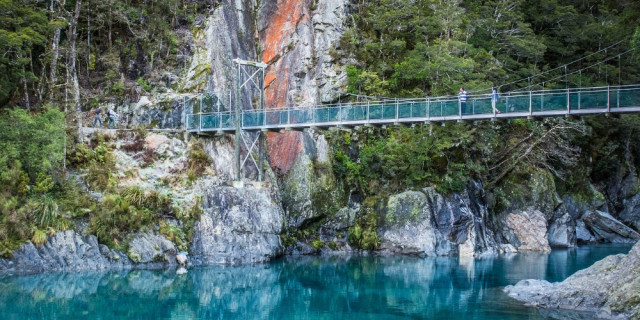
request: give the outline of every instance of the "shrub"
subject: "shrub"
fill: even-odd
[[[325,242],[319,239],[315,239],[317,240],[313,240],[311,244],[314,249],[319,250],[326,247],[326,246]]]
[[[45,194],[47,195],[40,196],[36,201],[34,213],[37,223],[41,226],[47,226],[53,223],[58,220],[59,214],[59,208],[57,203],[51,195]]]
[[[34,245],[38,246],[38,247],[43,244],[46,243],[47,239],[47,233],[39,229],[35,231],[33,236],[31,239]]]
[[[136,206],[141,207],[144,205],[145,199],[144,191],[139,187],[137,186],[133,186],[127,188],[121,192],[121,195],[123,199]]]

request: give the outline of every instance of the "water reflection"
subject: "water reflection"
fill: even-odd
[[[157,271],[142,270],[100,273],[35,275],[0,279],[0,319],[40,318],[45,319],[72,318],[95,318],[108,319],[131,318],[186,319],[331,319],[338,318],[361,319],[396,319],[416,318],[441,319],[464,318],[486,319],[493,318],[543,318],[537,310],[523,307],[520,303],[507,297],[501,290],[504,286],[529,277],[557,281],[611,253],[628,252],[630,246],[601,246],[557,251],[549,255],[532,253],[477,260],[464,258],[358,257],[304,257],[284,259],[270,264],[231,267],[219,266],[189,270],[188,274],[176,275],[175,270]]]

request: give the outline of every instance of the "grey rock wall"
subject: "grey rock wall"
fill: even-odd
[[[11,259],[0,259],[0,273],[11,274],[31,274],[45,272],[73,272],[91,270],[101,270],[131,267],[132,263],[125,254],[111,250],[104,245],[99,244],[96,237],[92,235],[82,236],[71,230],[58,232],[53,236],[48,236],[48,241],[39,247],[29,242],[23,244],[19,249],[15,251]]]
[[[283,224],[283,213],[279,205],[274,202],[268,190],[255,188],[248,186],[241,189],[229,187],[210,185],[205,185],[202,189],[204,213],[194,227],[194,236],[190,251],[193,257],[192,264],[238,264],[243,263],[266,262],[282,254],[283,248],[279,237]]]

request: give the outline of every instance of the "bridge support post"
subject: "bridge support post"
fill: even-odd
[[[260,182],[264,181],[264,168],[265,152],[264,148],[266,132],[260,131],[257,133],[259,134],[258,149],[258,181]]]
[[[235,154],[236,174],[235,181],[239,182],[242,180],[242,176],[241,171],[242,171],[241,158],[241,142],[242,138],[241,121],[240,116],[241,118],[241,65],[237,62],[237,69],[236,82],[237,80],[236,88],[235,111]]]
[[[255,139],[253,134],[248,134],[252,137],[248,144],[243,134],[244,116],[244,105],[242,101],[242,95],[244,91],[251,95],[255,95],[255,89],[259,90],[259,104],[257,107],[257,112],[251,114],[262,115],[262,119],[258,118],[258,122],[246,124],[252,126],[266,125],[266,114],[264,106],[264,97],[265,71],[267,64],[260,62],[256,62],[239,59],[234,59],[237,69],[236,80],[235,103],[235,162],[236,172],[234,186],[239,187],[243,187],[242,178],[242,170],[248,160],[254,163],[258,172],[258,179],[262,182],[264,175],[263,169],[264,147],[264,135],[261,129]],[[242,157],[242,145],[243,143],[247,153],[243,161]],[[258,149],[257,161],[253,152],[257,143]],[[252,111],[256,110],[250,97],[249,101],[253,110]]]

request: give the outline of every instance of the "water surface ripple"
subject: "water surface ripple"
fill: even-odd
[[[587,267],[608,254],[627,253],[631,247],[627,245],[596,245],[564,250],[555,250],[550,254],[529,253],[478,260],[453,257],[421,258],[403,257],[292,257],[261,265],[219,266],[191,269],[185,275],[177,275],[175,270],[150,271],[144,270],[71,274],[46,274],[0,278],[0,319],[71,319],[80,318],[105,319],[384,319],[543,319],[537,309],[525,307],[502,292],[503,287],[523,279],[531,278],[561,281],[577,270]]]

